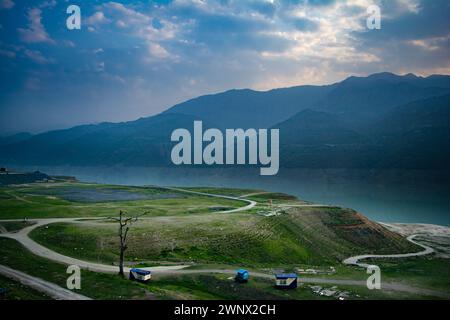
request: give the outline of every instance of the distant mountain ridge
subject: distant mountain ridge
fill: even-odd
[[[193,120],[203,120],[204,127],[231,128],[280,128],[280,164],[285,167],[318,168],[381,168],[447,169],[450,157],[450,76],[437,75],[424,78],[409,74],[401,77],[388,72],[364,77],[350,77],[341,82],[325,86],[303,86],[270,90],[265,92],[249,90],[232,90],[217,94],[198,97],[177,105],[158,115],[129,122],[79,126],[69,129],[47,132],[2,145],[0,153],[0,162],[10,165],[65,165],[88,166],[120,165],[127,166],[171,166],[170,152],[173,145],[170,141],[170,133],[177,128],[192,128]]]
[[[4,146],[6,145],[15,143],[29,139],[32,135],[32,134],[26,132],[22,132],[13,135],[2,137],[0,137],[0,146]]]
[[[164,112],[166,114],[183,114],[195,116],[206,121],[216,123],[222,128],[266,128],[289,118],[300,110],[309,108],[318,102],[322,96],[331,90],[331,87],[325,86],[320,87],[308,86],[299,86],[290,88],[276,89],[264,92],[255,91],[248,89],[236,90],[232,90],[213,95],[202,96],[177,105]]]

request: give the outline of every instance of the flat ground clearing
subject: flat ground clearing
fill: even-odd
[[[241,212],[232,214],[213,212],[200,214],[145,217],[133,225],[129,235],[129,247],[126,258],[128,264],[146,265],[161,261],[175,263],[187,263],[243,265],[250,267],[268,267],[282,269],[292,269],[301,264],[327,266],[340,264],[343,259],[356,253],[385,253],[412,252],[420,250],[403,238],[363,219],[351,210],[336,208],[308,208],[291,208],[281,216],[265,217],[253,212]],[[110,264],[118,259],[118,248],[117,225],[109,221],[85,221],[76,223],[56,223],[33,230],[30,235],[35,241],[60,253],[89,261]]]
[[[111,216],[117,214],[119,210],[124,210],[131,214],[147,212],[149,216],[163,216],[208,213],[218,206],[232,209],[244,206],[248,203],[243,201],[219,198],[214,198],[193,194],[185,193],[154,187],[130,187],[69,182],[65,183],[41,183],[4,187],[0,187],[0,219],[46,218],[55,217],[76,217]]]

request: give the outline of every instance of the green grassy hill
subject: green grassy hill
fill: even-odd
[[[334,207],[282,207],[281,215],[268,217],[261,214],[270,210],[267,200],[272,199],[274,208],[280,208],[284,205],[302,205],[306,203],[290,195],[275,193],[265,193],[260,190],[199,188],[189,190],[237,196],[245,195],[259,204],[253,209],[232,214],[220,213],[220,210],[242,207],[248,204],[244,201],[211,197],[155,187],[131,187],[70,182],[58,183],[40,183],[0,188],[0,218],[98,217],[108,217],[116,215],[121,209],[131,214],[147,212],[145,218],[132,226],[127,254],[128,262],[158,263],[163,262],[189,262],[288,268],[300,265],[323,265],[336,264],[348,256],[364,253],[394,253],[419,250],[403,238],[366,218],[353,210]],[[117,261],[118,246],[117,226],[110,221],[86,221],[82,223],[57,223],[34,230],[31,235],[37,241],[59,252],[81,258],[110,264]]]
[[[355,212],[338,208],[324,209],[320,208],[308,209],[290,209],[288,213],[277,217],[264,217],[253,214],[214,214],[168,217],[147,219],[136,223],[130,231],[127,258],[128,262],[142,262],[152,264],[156,262],[181,262],[210,263],[236,265],[282,267],[294,267],[300,264],[311,265],[327,265],[339,263],[343,259],[352,255],[366,253],[395,253],[419,250],[401,237],[369,221]],[[118,251],[117,226],[109,222],[94,222],[87,224],[58,223],[34,230],[31,235],[36,241],[59,252],[84,259],[111,264],[118,260]]]
[[[179,215],[194,213],[209,213],[212,206],[221,206],[231,208],[236,208],[247,204],[242,201],[214,198],[192,194],[188,194],[156,187],[131,187],[71,182],[45,183],[23,184],[4,187],[0,187],[0,219],[47,218],[78,217],[108,217],[118,213],[118,210],[124,210],[131,214],[140,213],[149,211],[152,216]]]
[[[309,285],[303,285],[297,290],[286,291],[274,289],[273,280],[253,278],[249,283],[244,285],[236,284],[228,275],[216,274],[194,275],[187,275],[172,277],[160,277],[156,278],[146,285],[124,279],[115,275],[103,274],[82,270],[82,287],[79,293],[95,299],[113,299],[117,300],[130,299],[229,299],[257,300],[262,299],[321,299],[325,300],[336,299],[335,297],[326,297],[313,293]],[[33,255],[14,240],[0,238],[0,263],[37,277],[53,282],[64,287],[67,279],[66,266]],[[386,291],[371,291],[364,287],[352,286],[339,286],[339,290],[344,290],[350,293],[352,299],[422,299],[431,297],[417,295],[409,293]],[[19,299],[47,299],[43,295],[21,286],[11,280],[0,277],[0,286],[10,289],[4,298],[8,300]],[[427,268],[426,272],[421,273],[424,278],[435,270]],[[330,288],[330,284],[324,288]]]

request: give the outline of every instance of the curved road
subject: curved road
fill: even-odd
[[[54,218],[50,219],[30,219],[28,220],[36,223],[20,230],[20,231],[13,233],[4,233],[0,234],[0,237],[3,237],[13,239],[21,243],[26,248],[34,254],[50,260],[68,265],[77,265],[83,269],[97,272],[108,273],[118,273],[119,269],[118,266],[108,265],[90,262],[81,260],[60,254],[37,243],[29,237],[29,233],[36,228],[53,223],[63,222],[70,223],[81,223],[80,218]],[[188,266],[159,266],[151,268],[152,271],[160,271],[181,269]],[[124,272],[129,272],[130,268],[124,268]],[[106,219],[97,217],[91,219]]]
[[[96,217],[92,218],[85,217],[81,218],[61,218],[39,219],[30,219],[28,220],[36,223],[13,233],[1,233],[0,236],[16,240],[33,253],[41,257],[54,261],[68,265],[77,265],[83,269],[97,272],[110,273],[118,273],[120,267],[116,266],[102,264],[85,261],[60,254],[41,245],[36,242],[29,237],[29,233],[33,230],[39,227],[53,223],[61,222],[74,223],[78,222],[81,223],[80,219],[92,219],[96,220],[105,219],[104,217]],[[237,197],[206,193],[182,189],[176,188],[171,188],[167,187],[166,189],[182,192],[196,194],[205,196],[221,198],[246,202],[248,203],[248,205],[230,210],[221,211],[220,213],[234,213],[252,209],[257,203],[254,201],[246,199],[241,199]],[[148,268],[142,268],[156,272],[168,272],[185,268],[191,265],[181,265],[177,266],[159,266]],[[129,272],[130,268],[124,268],[124,272]],[[14,221],[12,220],[3,220],[6,221]]]
[[[179,188],[169,187],[162,187],[162,188],[175,191],[200,195],[204,196],[220,198],[231,200],[242,201],[248,203],[248,205],[243,207],[241,207],[234,209],[222,211],[218,212],[220,213],[234,213],[249,210],[256,206],[257,202],[251,200],[238,197],[215,194],[201,192]]]
[[[41,245],[29,238],[29,233],[36,228],[56,222],[81,223],[80,219],[90,219],[83,216],[83,218],[63,218],[41,219],[28,219],[36,223],[21,230],[15,233],[1,233],[0,237],[4,237],[16,240],[33,253],[44,258],[68,265],[78,265],[80,268],[92,271],[104,273],[118,273],[118,266],[107,265],[85,261],[70,257],[60,254]],[[236,270],[222,269],[184,269],[192,265],[180,265],[176,266],[161,266],[146,268],[142,269],[150,270],[158,275],[179,275],[183,274],[218,273],[234,275]],[[424,252],[390,255],[364,255],[347,258],[343,263],[349,265],[356,265],[362,267],[369,266],[358,261],[369,258],[401,258],[417,256],[433,253],[433,249],[416,242],[413,240],[416,235],[411,235],[408,240],[424,248]],[[450,294],[410,286],[397,283],[383,283],[383,289],[428,295],[450,299]],[[253,208],[257,203],[251,200],[236,197],[205,193],[175,188],[166,188],[173,190],[183,192],[247,202],[247,206],[241,207],[236,209],[221,211],[221,213],[231,213],[249,210]],[[337,285],[345,285],[366,286],[366,281],[338,279],[320,278],[308,278],[300,277],[299,282],[309,283]],[[252,276],[267,279],[273,279],[273,275],[257,272],[251,272]],[[125,272],[129,272],[130,268],[125,268]],[[106,219],[104,218],[94,217],[93,219]]]
[[[32,240],[28,235],[35,228],[58,222],[81,223],[80,218],[56,218],[54,219],[44,219],[28,220],[36,223],[15,233],[0,234],[0,237],[4,237],[17,240],[29,250],[33,253],[44,258],[68,265],[77,265],[83,269],[103,273],[118,273],[118,267],[116,266],[95,263],[77,259],[60,254],[41,245]],[[153,272],[153,277],[189,274],[214,274],[212,273],[235,275],[236,270],[230,269],[184,269],[193,265],[180,265],[178,266],[162,266],[142,268]],[[410,293],[427,295],[449,299],[450,295],[441,292],[419,288],[397,283],[383,283],[383,289],[406,292]],[[299,282],[305,283],[335,285],[345,285],[366,287],[366,281],[340,279],[320,278],[300,277]],[[251,271],[251,276],[266,279],[273,279],[273,274],[264,273]],[[125,272],[129,272],[130,268],[124,268]],[[363,258],[367,258],[367,256],[359,256]],[[398,257],[404,255],[394,255]]]

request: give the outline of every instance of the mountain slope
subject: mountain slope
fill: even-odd
[[[372,122],[382,118],[384,114],[390,112],[393,108],[418,100],[432,97],[445,95],[450,93],[449,77],[437,77],[421,78],[413,75],[399,76],[387,73],[373,75],[365,78],[350,77],[339,84],[323,99],[315,106],[315,109],[339,115],[341,121],[350,127],[364,132],[365,128]]]
[[[218,94],[202,96],[177,105],[167,110],[166,113],[175,113],[192,115],[218,124],[220,128],[267,128],[286,120],[303,110],[310,109],[339,115],[341,121],[354,128],[363,129],[368,122],[376,120],[386,112],[397,106],[421,99],[441,95],[450,94],[450,76],[434,76],[423,78],[411,74],[400,76],[389,73],[382,73],[364,77],[351,77],[339,83],[325,86],[303,86],[271,90],[266,92],[261,92],[250,90],[232,90]]]
[[[435,97],[418,101],[405,105],[396,108],[389,113],[379,122],[373,125],[374,134],[376,134],[380,144],[385,145],[386,157],[381,161],[380,166],[400,168],[414,168],[421,169],[430,167],[435,168],[447,168],[450,160],[450,95],[439,97]]]
[[[350,129],[345,128],[340,122],[338,116],[328,113],[310,110],[303,110],[289,119],[281,123],[274,126],[274,128],[278,128],[283,135],[282,140],[283,145],[290,145],[294,144],[301,145],[316,145],[357,144],[362,143],[365,139],[363,136]]]
[[[333,114],[310,110],[306,110],[300,112],[291,118],[273,127],[280,129],[280,162],[282,166],[287,167],[328,168],[345,168],[350,167],[365,168],[369,166],[370,159],[376,151],[370,143],[370,139],[352,129],[346,128],[338,116]]]
[[[2,146],[0,150],[0,161],[6,165],[57,165],[108,166],[116,165],[133,166],[171,166],[170,153],[173,144],[170,140],[171,132],[178,128],[192,128],[194,120],[204,120],[204,127],[227,128],[280,128],[280,159],[282,166],[310,168],[376,168],[380,167],[395,168],[447,168],[449,157],[448,132],[450,97],[450,76],[434,76],[423,78],[412,75],[398,76],[386,72],[363,78],[351,77],[340,83],[322,87],[306,86],[272,90],[267,92],[258,92],[250,90],[233,90],[218,94],[199,97],[178,105],[159,115],[123,123],[106,123],[82,126],[40,134],[21,141]]]
[[[86,166],[107,165],[129,165],[137,166],[166,165],[170,164],[170,152],[171,146],[170,135],[175,128],[191,128],[195,118],[187,115],[167,114],[137,120],[130,122],[114,124],[106,124],[95,126],[77,127],[70,129],[51,132],[35,136],[28,140],[5,148],[2,158],[7,162],[17,164],[50,165],[63,165],[61,164]]]
[[[28,139],[32,137],[33,136],[29,133],[24,133],[26,132],[22,133],[18,133],[13,135],[2,137],[0,137],[0,146],[2,146],[17,143]]]
[[[370,127],[364,129],[364,134],[351,129],[351,125],[341,120],[341,116],[315,112],[302,112],[282,123],[277,125],[285,137],[281,139],[281,162],[283,166],[292,167],[323,168],[388,168],[411,169],[446,169],[450,160],[450,94],[445,96],[423,99],[394,108],[379,119],[370,124]]]
[[[315,87],[313,86],[301,86],[292,88],[276,89],[265,92],[260,92],[247,89],[243,90],[231,90],[220,94],[202,96],[177,105],[169,109],[165,113],[187,114],[218,124],[219,128],[268,128],[274,124],[285,120],[297,113],[298,111],[309,108],[315,105],[331,88],[330,86]]]
[[[441,96],[418,100],[395,108],[386,114],[378,121],[373,124],[373,130],[380,134],[389,134],[408,131],[419,128],[440,127],[450,126],[450,95]]]

